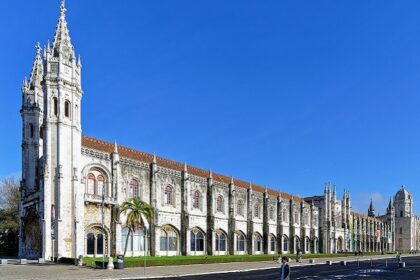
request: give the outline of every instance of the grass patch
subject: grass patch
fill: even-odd
[[[270,261],[277,260],[279,256],[286,256],[293,259],[297,256],[294,254],[287,254],[281,255],[276,254],[272,255],[237,255],[215,256],[174,256],[148,257],[146,258],[147,266],[162,266],[179,265],[202,264],[222,263],[237,262],[249,262]],[[327,258],[342,257],[355,256],[354,253],[340,253],[336,254],[304,254],[303,259],[322,258]],[[124,267],[144,267],[144,257],[126,257],[124,261]],[[95,261],[102,261],[102,258],[84,257],[84,263],[88,266],[95,266]],[[378,255],[381,253],[365,253],[364,256],[373,255]],[[106,257],[104,261],[107,261]],[[113,261],[116,261],[115,257]]]

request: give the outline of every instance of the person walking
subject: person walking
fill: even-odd
[[[281,269],[280,280],[290,280],[290,267],[288,263],[288,258],[284,256],[281,258],[281,262],[282,264]]]

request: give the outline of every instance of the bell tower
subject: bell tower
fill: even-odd
[[[35,205],[32,211],[39,221],[37,226],[41,237],[37,242],[37,255],[47,259],[65,257],[77,257],[77,243],[79,243],[77,231],[78,221],[83,213],[83,199],[79,199],[84,192],[78,188],[81,148],[81,122],[80,113],[82,95],[81,80],[81,62],[76,57],[67,26],[65,5],[63,0],[60,7],[60,14],[55,32],[52,47],[49,42],[44,48],[42,58],[40,46],[38,46],[30,81],[23,84],[23,93],[22,118],[24,127],[22,149],[23,156],[22,189],[20,254],[27,257],[33,251],[30,233],[26,234],[28,222],[27,218],[30,204]]]

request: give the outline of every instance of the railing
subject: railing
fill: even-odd
[[[102,203],[102,196],[100,195],[85,193],[84,196],[85,202],[98,203]],[[104,201],[105,204],[117,204],[117,200],[115,198],[111,197],[105,196]]]

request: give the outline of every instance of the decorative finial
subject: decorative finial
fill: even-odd
[[[118,152],[118,148],[117,141],[114,141],[114,153],[117,154]]]
[[[61,3],[60,7],[61,15],[64,16],[66,11],[67,11],[65,7],[65,0],[62,0]]]
[[[153,163],[156,164],[157,162],[156,154],[154,152],[153,157]]]
[[[209,170],[209,175],[208,175],[211,180],[213,177],[213,175],[212,170]]]
[[[41,51],[41,47],[39,42],[37,42],[37,44],[35,46],[37,53],[37,55],[40,55]]]
[[[184,172],[187,172],[188,170],[187,166],[187,162],[185,160],[184,165]]]
[[[232,175],[231,178],[231,182],[230,182],[233,186],[234,184],[234,179]]]

